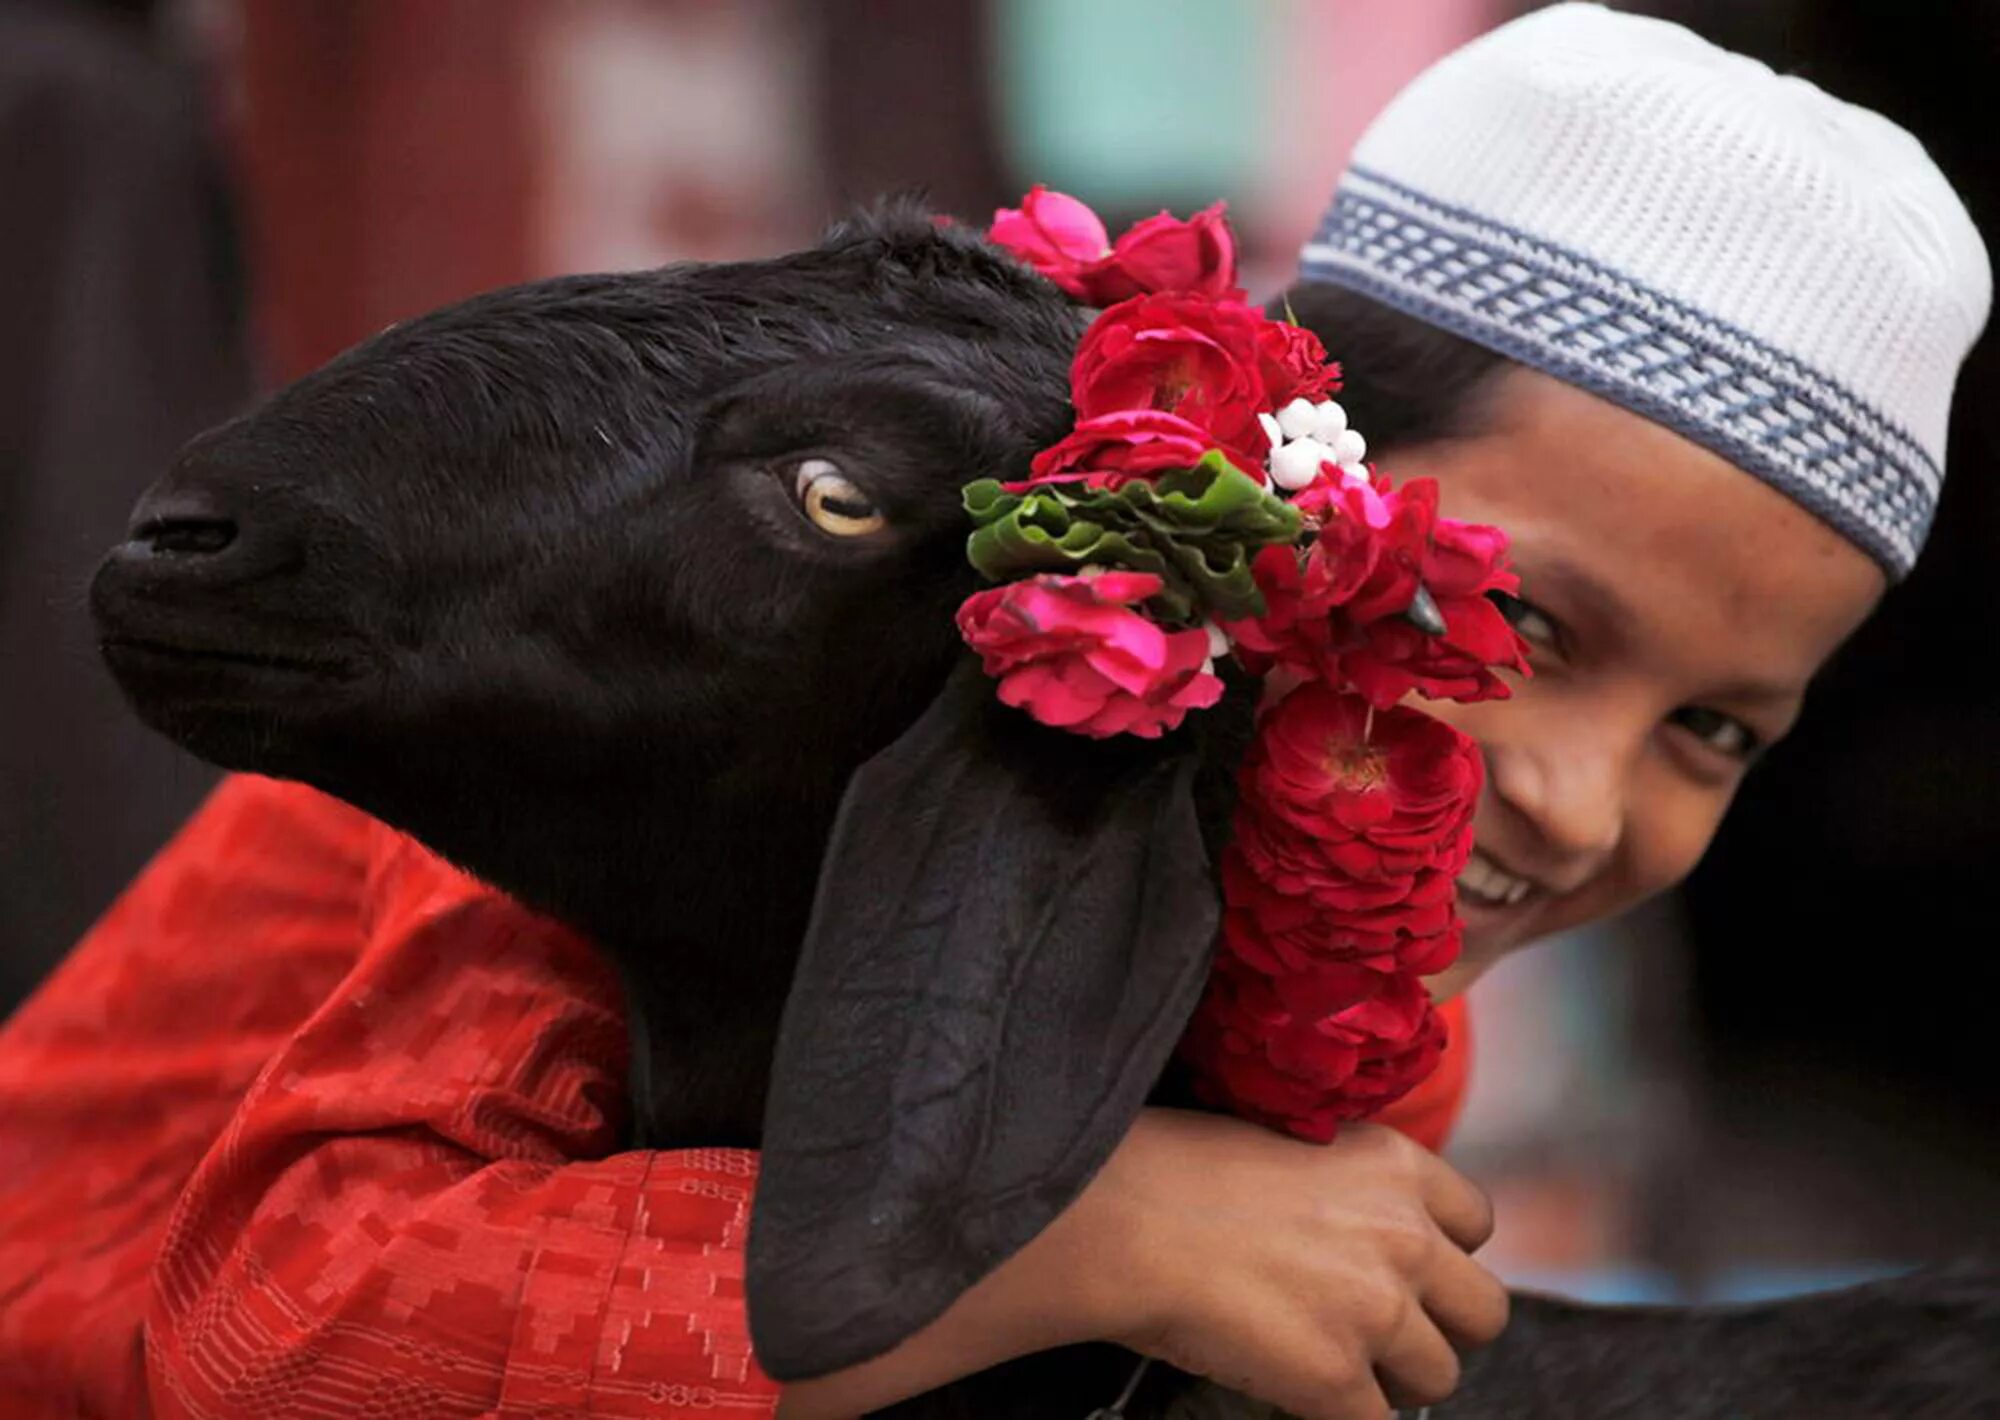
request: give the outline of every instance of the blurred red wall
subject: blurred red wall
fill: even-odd
[[[532,223],[536,202],[528,76],[531,0],[243,0],[239,58],[241,109],[235,131],[257,338],[269,378],[292,379],[382,326],[476,291],[524,279],[533,272]]]

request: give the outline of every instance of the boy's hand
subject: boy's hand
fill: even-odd
[[[1349,1126],[1332,1146],[1306,1145],[1231,1118],[1149,1109],[1086,1193],[1029,1249],[1069,1246],[1080,1267],[1076,1282],[1101,1320],[1096,1333],[1278,1406],[1306,1420],[1378,1420],[1396,1406],[1439,1403],[1455,1389],[1461,1369],[1455,1349],[1486,1344],[1502,1331],[1507,1315],[1506,1291],[1468,1255],[1491,1235],[1491,1212],[1483,1193],[1433,1154],[1380,1126]]]
[[[1119,1342],[1311,1420],[1383,1420],[1391,1404],[1430,1404],[1450,1394],[1460,1374],[1455,1348],[1489,1342],[1506,1323],[1507,1294],[1469,1255],[1490,1233],[1490,1210],[1481,1192],[1432,1154],[1385,1127],[1351,1125],[1332,1146],[1305,1145],[1235,1119],[1169,1110],[1146,1110],[1098,1176],[1046,1230],[952,1305],[944,1315],[891,1352],[842,1372],[786,1387],[777,1420],[845,1420],[1030,1352],[1091,1339]]]

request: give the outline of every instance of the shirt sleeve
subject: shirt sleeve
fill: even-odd
[[[756,1156],[735,1150],[611,1153],[620,1127],[627,1045],[615,978],[590,946],[385,830],[366,890],[365,946],[354,969],[271,1060],[182,1195],[155,1269],[145,1354],[153,1407],[163,1416],[260,1417],[283,1413],[451,1416],[773,1414],[778,1390],[751,1359],[742,1295],[743,1250]]]
[[[362,948],[358,912],[376,826],[359,812],[301,786],[241,775],[225,781],[129,886],[63,962],[0,1029],[0,1387],[7,1415],[133,1414],[144,1385],[138,1350],[150,1272],[175,1201],[266,1062],[352,968]]]

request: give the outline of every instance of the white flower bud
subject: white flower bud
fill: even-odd
[[[1207,636],[1210,661],[1229,653],[1230,644],[1226,634],[1214,620],[1207,620],[1202,624]]]
[[[1332,457],[1332,451],[1316,440],[1303,438],[1294,440],[1275,452],[1271,459],[1271,477],[1280,487],[1293,491],[1305,489],[1318,477],[1321,465]]]
[[[1280,427],[1287,438],[1296,439],[1307,437],[1311,434],[1315,418],[1314,406],[1302,397],[1293,399],[1279,410],[1276,417]]]
[[[1350,428],[1342,432],[1332,444],[1335,463],[1344,464],[1359,464],[1364,461],[1367,449],[1366,441],[1360,433]]]
[[[1270,445],[1274,450],[1282,445],[1284,441],[1282,429],[1277,419],[1269,413],[1259,412],[1257,417]]]
[[[1310,436],[1324,443],[1333,444],[1348,428],[1347,416],[1342,406],[1333,400],[1324,400],[1314,407],[1314,418]]]

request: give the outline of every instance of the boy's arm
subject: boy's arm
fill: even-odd
[[[769,1414],[778,1391],[751,1363],[741,1295],[742,1245],[754,1175],[754,1155],[721,1150],[606,1155],[622,1121],[626,1037],[615,980],[595,951],[569,932],[448,868],[410,841],[390,838],[367,883],[367,944],[354,971],[279,1051],[183,1194],[155,1272],[145,1354],[153,1406],[161,1415],[264,1416],[278,1399],[335,1413],[389,1411],[442,1416],[568,1411],[658,1416],[699,1410]]]
[[[360,901],[370,853],[381,828],[359,812],[300,786],[240,775],[224,782],[112,905],[67,958],[0,1028],[0,1384],[10,1413],[131,1413],[139,1389],[138,1346],[148,1275],[176,1198],[266,1062],[351,969],[361,950]]]
[[[572,1408],[610,1415],[718,1409],[770,1413],[778,1390],[751,1361],[741,1295],[742,1246],[754,1176],[754,1155],[717,1150],[601,1156],[617,1137],[626,1042],[615,984],[600,957],[572,934],[447,868],[413,843],[377,829],[380,850],[358,891],[366,946],[352,972],[277,1053],[182,1196],[155,1273],[145,1358],[152,1403],[162,1414],[263,1415],[279,1394],[341,1409],[391,1403],[442,1416]]]

